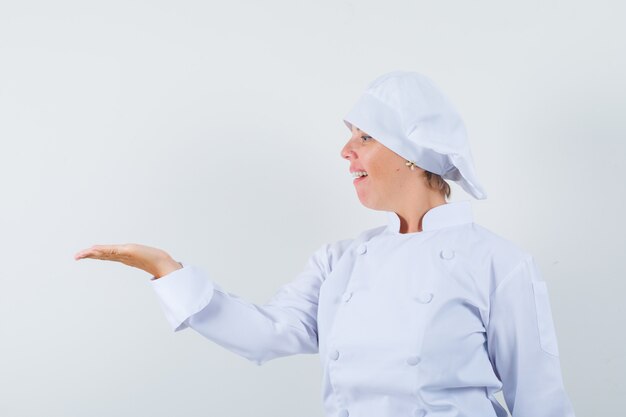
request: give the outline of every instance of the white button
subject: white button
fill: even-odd
[[[345,292],[342,297],[342,301],[347,302],[349,301],[352,296],[352,292]]]
[[[442,259],[446,259],[448,260],[454,258],[455,254],[454,250],[445,248],[447,249],[445,249],[441,250],[440,255],[440,256]]]
[[[362,243],[357,247],[357,251],[359,254],[363,254],[366,253],[367,249],[367,248],[366,244]]]
[[[414,413],[414,416],[417,417],[424,417],[426,415],[426,411],[422,409],[416,409]]]
[[[418,356],[412,356],[408,358],[407,359],[406,363],[412,366],[416,365],[421,362],[421,358]]]
[[[338,416],[339,417],[348,417],[349,415],[349,414],[348,410],[344,409],[343,409],[339,411]]]
[[[433,296],[433,294],[429,292],[424,291],[424,292],[419,293],[417,297],[416,298],[418,302],[423,303],[428,303],[432,300]]]
[[[333,350],[332,352],[331,350],[329,357],[333,360],[337,360],[339,356],[339,352],[337,350]]]

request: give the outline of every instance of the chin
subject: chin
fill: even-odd
[[[371,209],[376,210],[378,209],[376,205],[366,199],[362,198],[359,195],[359,199],[362,205],[367,208]]]

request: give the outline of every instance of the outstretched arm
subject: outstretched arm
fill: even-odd
[[[320,287],[330,271],[330,244],[324,244],[309,258],[303,271],[292,281],[282,286],[268,302],[262,305],[257,305],[227,292],[211,279],[205,271],[198,267],[177,262],[163,250],[133,243],[114,245],[95,245],[79,252],[74,256],[76,260],[88,258],[120,262],[143,270],[153,275],[151,284],[174,331],[178,331],[190,327],[205,337],[238,354],[260,365],[273,358],[300,353],[314,353],[318,351],[317,325],[317,310]]]

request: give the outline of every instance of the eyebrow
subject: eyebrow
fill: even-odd
[[[354,126],[358,132],[365,134],[366,134],[371,137],[370,135],[363,131],[359,128],[356,126]]]

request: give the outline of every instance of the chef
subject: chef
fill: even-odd
[[[449,417],[505,417],[507,413],[494,396],[500,390],[513,417],[574,417],[574,410],[563,385],[557,341],[546,284],[533,256],[513,243],[474,222],[470,200],[447,202],[451,190],[446,180],[455,181],[476,200],[487,196],[476,176],[464,125],[459,113],[430,78],[412,71],[391,71],[373,80],[343,119],[351,134],[340,153],[347,160],[359,201],[368,208],[385,212],[386,224],[364,231],[355,237],[324,244],[311,255],[300,274],[283,286],[263,305],[254,304],[227,291],[201,267],[177,262],[163,251],[141,245],[95,245],[76,254],[75,259],[90,258],[117,261],[143,269],[152,275],[151,283],[173,332],[190,328],[210,340],[259,365],[281,356],[318,352],[323,369],[322,398],[327,417]]]

